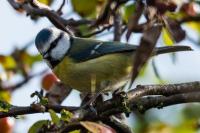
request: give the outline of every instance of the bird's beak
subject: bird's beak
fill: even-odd
[[[44,59],[47,59],[49,56],[46,52],[43,56]]]

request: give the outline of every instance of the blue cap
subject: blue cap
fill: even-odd
[[[46,43],[50,38],[52,34],[52,30],[47,28],[43,29],[37,34],[35,41],[36,47],[39,49],[41,49],[42,46],[43,48],[42,44]]]

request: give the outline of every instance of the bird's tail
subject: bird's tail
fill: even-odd
[[[191,47],[187,46],[183,46],[179,45],[181,46],[170,46],[160,47],[156,48],[154,55],[157,55],[162,54],[175,52],[182,51],[192,51]]]

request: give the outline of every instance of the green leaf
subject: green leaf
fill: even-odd
[[[194,119],[198,120],[200,117],[200,112],[199,114],[200,110],[200,105],[196,104],[191,104],[187,106],[183,109],[183,113],[182,111],[184,117],[185,117],[186,120],[193,119]]]
[[[31,94],[31,98],[35,97],[36,95],[40,100],[42,98],[42,94],[40,92],[36,91]]]
[[[59,123],[60,119],[57,115],[54,110],[50,109],[48,111],[50,114],[51,118],[54,124],[55,123],[57,126]]]
[[[70,120],[73,116],[73,114],[72,113],[68,111],[63,109],[61,112],[61,120],[68,122],[70,121]]]
[[[7,101],[1,101],[0,99],[0,112],[8,112],[12,106],[12,105],[6,102]]]
[[[48,103],[48,98],[42,97],[40,100],[40,104],[45,105],[49,104]]]
[[[126,5],[122,8],[123,13],[122,16],[124,21],[127,23],[130,17],[135,11],[135,7],[136,7],[135,3],[130,4]]]
[[[37,133],[40,129],[41,128],[45,125],[47,125],[49,121],[47,120],[42,120],[38,121],[32,125],[29,129],[28,133]]]
[[[173,46],[174,42],[172,38],[171,37],[170,33],[169,32],[166,28],[163,28],[162,31],[162,35],[163,41],[165,44],[165,45],[169,46]]]

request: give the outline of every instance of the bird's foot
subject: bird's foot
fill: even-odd
[[[88,96],[86,96],[82,103],[81,108],[85,108],[89,107],[90,109],[95,107],[98,102],[102,101],[102,98],[101,93],[98,93],[94,94],[88,94]]]
[[[112,95],[113,97],[121,95],[125,95],[124,92],[125,94],[124,89],[124,87],[120,87],[122,88],[119,88],[113,91]]]

